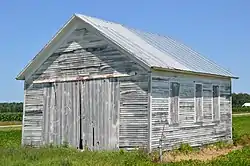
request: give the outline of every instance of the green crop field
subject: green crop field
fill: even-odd
[[[117,152],[87,152],[89,151],[81,152],[73,149],[60,147],[60,148],[34,148],[20,148],[21,138],[21,127],[16,128],[0,128],[0,165],[7,166],[21,165],[25,166],[42,165],[56,165],[60,166],[83,165],[98,165],[102,166],[109,165],[166,165],[174,166],[209,165],[228,165],[241,166],[250,165],[250,147],[246,146],[240,150],[236,150],[228,154],[209,161],[182,161],[180,162],[160,164],[152,161],[152,157],[140,151],[128,152],[121,151]],[[239,135],[250,134],[250,116],[243,116],[241,117],[234,117],[233,120],[234,132]]]

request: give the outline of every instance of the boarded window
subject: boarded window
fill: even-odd
[[[212,98],[213,98],[212,88],[212,84],[210,83],[203,83],[202,86],[202,94],[203,100],[202,98],[203,106],[203,121],[211,121],[213,117],[212,116],[213,107],[211,106],[213,106],[213,102]]]
[[[202,84],[195,84],[195,104],[196,102],[195,106],[196,116],[196,121],[201,121],[202,119],[203,114],[202,101]]]
[[[213,88],[213,120],[219,120],[220,116],[219,118],[220,111],[219,110],[219,103],[220,105],[219,100],[219,87],[218,85],[214,85]]]
[[[170,107],[170,111],[171,123],[173,124],[178,123],[178,116],[179,102],[179,98],[180,84],[177,82],[171,82],[170,89],[171,98]]]
[[[193,123],[195,119],[195,115],[194,111],[195,111],[194,107],[195,107],[194,97],[195,93],[195,89],[193,87],[193,82],[184,82],[184,81],[180,83],[179,101],[178,119],[179,123]]]

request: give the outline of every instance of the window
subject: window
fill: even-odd
[[[195,109],[196,117],[196,121],[201,121],[203,118],[203,103],[202,98],[203,100],[202,95],[202,84],[195,84]]]
[[[170,87],[170,98],[171,96],[170,105],[170,115],[171,123],[174,124],[178,123],[178,116],[179,102],[179,98],[180,84],[177,82],[171,82]]]
[[[180,82],[179,99],[178,119],[179,123],[185,124],[190,123],[194,123],[192,122],[196,121],[195,114],[195,104],[194,99],[195,95],[195,91],[193,82],[189,81],[182,81],[184,82]]]
[[[220,105],[219,100],[219,86],[217,85],[213,85],[213,120],[218,120],[220,119],[220,115],[219,106]]]

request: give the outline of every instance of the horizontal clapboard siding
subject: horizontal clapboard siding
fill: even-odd
[[[162,130],[167,126],[164,124],[169,123],[169,106],[170,102],[169,93],[169,80],[168,78],[160,77],[153,76],[152,79],[152,94],[151,92],[152,98],[152,104],[151,102],[152,108],[152,133],[151,140],[152,148],[156,148],[159,146],[159,142],[162,137]]]
[[[182,143],[188,143],[194,146],[197,146],[222,140],[231,140],[231,83],[229,79],[216,79],[207,77],[189,76],[181,74],[176,74],[165,72],[153,72],[152,75],[152,139],[152,148],[156,149],[159,145],[159,140],[163,137],[163,147],[169,149]],[[176,82],[180,83],[179,101],[178,124],[171,124],[170,107],[170,82]],[[195,98],[195,84],[198,83],[203,85],[202,91],[203,95],[203,119],[196,121]],[[212,120],[213,97],[213,85],[218,85],[220,88],[220,121]]]
[[[42,125],[43,119],[42,121],[43,115],[43,85],[37,85],[33,84],[29,85],[30,84],[25,84],[25,104],[24,106],[25,110],[23,122],[23,126],[22,143],[24,145],[28,145],[37,146],[41,144],[42,138]]]
[[[131,72],[145,71],[141,67],[125,55],[115,48],[108,44],[105,40],[98,36],[90,32],[86,32],[80,29],[75,31],[64,43],[58,50],[49,57],[33,76],[38,80],[62,78],[73,76],[88,75],[97,75],[119,73],[128,74]]]
[[[127,78],[120,79],[120,121],[119,140],[119,144],[121,148],[128,148],[126,149],[137,147],[143,147],[147,146],[148,142],[148,85],[148,75],[147,74],[143,75],[139,75]]]

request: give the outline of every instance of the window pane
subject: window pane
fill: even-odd
[[[219,120],[219,86],[215,85],[217,86],[213,86],[213,119],[215,120]]]
[[[202,84],[196,84],[195,89],[196,89],[195,94],[196,99],[195,97],[196,104],[195,106],[196,114],[196,121],[201,121],[202,119]]]
[[[171,82],[171,87],[170,91],[171,95],[171,107],[170,112],[171,120],[172,124],[177,123],[178,123],[178,116],[179,102],[179,98],[180,84],[176,82]]]

